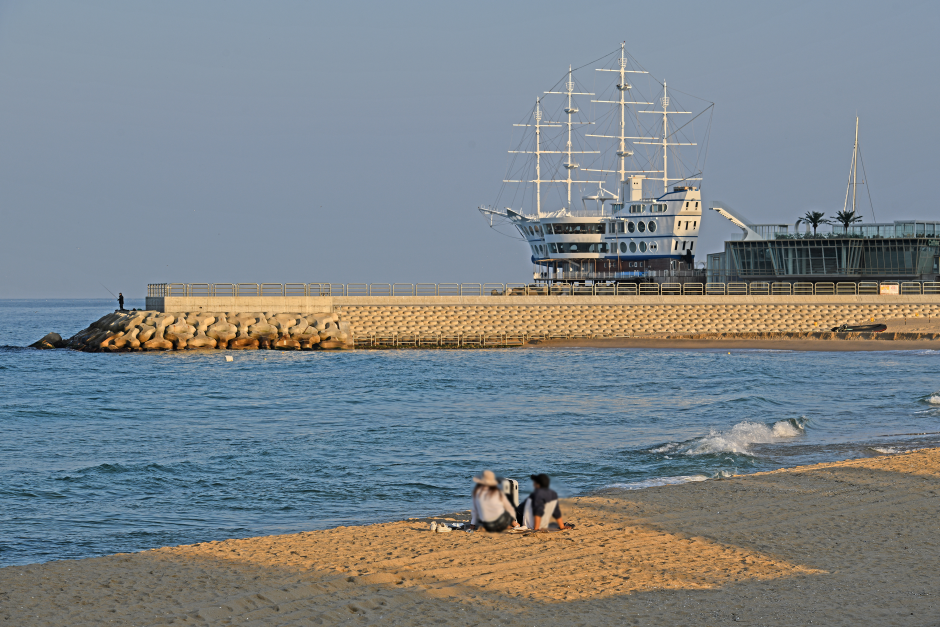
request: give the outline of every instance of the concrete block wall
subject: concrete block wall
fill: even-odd
[[[750,332],[773,331],[812,331],[845,323],[856,324],[874,319],[940,316],[940,295],[894,296],[849,296],[618,296],[548,296],[328,297],[164,297],[147,299],[148,309],[160,311],[273,312],[336,312],[351,325],[355,335],[438,334],[556,333],[625,335],[654,333]]]

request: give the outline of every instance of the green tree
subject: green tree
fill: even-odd
[[[798,229],[801,224],[808,224],[812,226],[814,235],[815,235],[818,227],[823,224],[831,224],[831,222],[825,218],[825,214],[823,212],[813,211],[807,211],[805,215],[796,221],[795,226]]]
[[[855,211],[842,210],[835,215],[835,221],[841,224],[847,231],[852,223],[862,222],[862,215],[856,215]]]

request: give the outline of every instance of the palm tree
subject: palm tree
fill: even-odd
[[[838,212],[835,216],[835,221],[839,223],[844,227],[846,232],[847,232],[851,224],[863,221],[862,220],[862,215],[857,215],[854,210],[844,210]]]
[[[796,221],[795,226],[798,229],[801,224],[808,224],[812,226],[814,235],[816,235],[817,227],[823,224],[832,224],[829,220],[825,219],[825,214],[817,211],[807,211],[805,215]]]

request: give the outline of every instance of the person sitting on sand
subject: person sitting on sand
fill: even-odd
[[[474,489],[472,499],[472,506],[471,529],[475,530],[479,524],[488,532],[501,532],[511,526],[518,527],[519,525],[515,518],[515,510],[505,494],[499,487],[495,474],[490,470],[486,470],[479,476],[472,479],[477,485]]]
[[[520,506],[517,515],[523,518],[523,526],[536,531],[549,531],[550,518],[545,513],[550,513],[557,523],[559,530],[573,529],[573,525],[564,524],[557,493],[550,489],[550,478],[545,474],[530,475],[533,483],[533,491]]]

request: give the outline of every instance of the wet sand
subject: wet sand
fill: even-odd
[[[746,625],[936,625],[940,619],[940,519],[940,448],[638,491],[611,490],[562,502],[566,518],[578,526],[572,531],[533,534],[431,533],[425,519],[158,549],[141,553],[0,569],[0,623],[14,625],[433,625],[712,625],[734,621]]]

